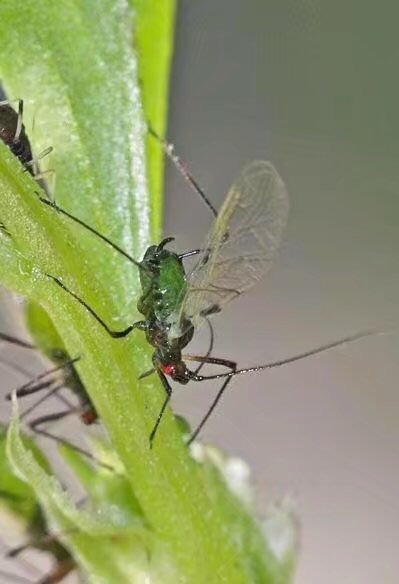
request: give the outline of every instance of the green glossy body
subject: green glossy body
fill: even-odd
[[[155,319],[166,327],[169,324],[171,316],[179,309],[179,303],[184,296],[187,287],[184,268],[181,260],[177,254],[166,249],[155,246],[149,246],[142,261],[142,269],[140,269],[140,278],[142,289],[142,295],[138,303],[138,309],[144,316],[146,320],[151,320]]]
[[[185,366],[182,360],[182,350],[192,339],[194,332],[191,322],[187,321],[182,328],[185,332],[179,337],[169,338],[169,330],[175,315],[180,314],[180,306],[187,289],[186,277],[182,259],[179,255],[164,248],[171,238],[167,238],[157,246],[150,246],[147,250],[140,266],[140,280],[142,288],[142,293],[137,306],[145,319],[140,322],[140,328],[145,331],[147,340],[155,349],[153,356],[154,369],[170,376],[172,369],[177,372],[173,378],[181,383],[188,383],[185,374]],[[182,375],[176,371],[183,371]]]

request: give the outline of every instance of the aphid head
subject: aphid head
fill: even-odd
[[[162,240],[158,245],[152,245],[148,247],[144,255],[142,262],[143,265],[149,267],[156,267],[159,265],[159,261],[166,255],[167,258],[172,252],[163,249],[165,246],[172,241],[174,241],[174,237],[167,237]]]
[[[172,362],[160,365],[160,368],[163,374],[169,377],[173,380],[181,384],[187,384],[190,379],[189,372],[184,362],[182,360],[177,362]]]

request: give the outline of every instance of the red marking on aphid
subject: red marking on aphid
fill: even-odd
[[[168,364],[162,367],[162,371],[165,375],[172,376],[175,372],[175,365],[171,364]]]

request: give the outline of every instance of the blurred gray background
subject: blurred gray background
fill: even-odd
[[[399,137],[399,85],[397,72],[399,4],[384,0],[377,4],[368,1],[268,0],[182,0],[178,21],[176,53],[172,79],[169,137],[213,201],[218,205],[244,164],[253,159],[272,159],[287,184],[291,201],[290,219],[282,250],[265,282],[234,302],[214,320],[217,336],[215,354],[235,359],[243,366],[286,357],[350,333],[373,327],[384,327],[399,323]],[[399,581],[399,383],[399,339],[394,335],[375,337],[277,370],[237,379],[204,432],[204,437],[251,463],[260,514],[270,499],[289,493],[296,499],[301,525],[301,551],[296,583],[395,584]],[[178,235],[177,245],[183,249],[200,244],[210,225],[210,215],[170,165],[168,169],[165,233]],[[196,386],[176,390],[176,409],[189,414],[193,423],[200,418],[216,388]]]
[[[397,71],[399,6],[394,2],[291,0],[181,0],[171,90],[169,139],[217,206],[245,163],[254,159],[272,159],[287,184],[291,201],[290,220],[280,255],[266,280],[251,292],[239,298],[214,319],[217,337],[215,355],[236,359],[241,367],[283,358],[354,332],[397,325],[399,321],[399,279],[398,272],[399,226],[398,104],[399,85]],[[323,355],[262,374],[237,378],[204,432],[202,437],[250,463],[260,516],[270,501],[288,494],[295,499],[301,526],[301,548],[296,584],[375,584],[398,584],[399,504],[397,500],[399,475],[399,340],[393,334],[366,339]],[[179,250],[200,245],[212,221],[207,210],[169,164],[167,174],[165,233],[176,235]],[[175,407],[196,425],[217,390],[215,384],[176,389]],[[203,349],[207,343],[204,333],[193,348]],[[1,375],[8,389],[15,377]]]

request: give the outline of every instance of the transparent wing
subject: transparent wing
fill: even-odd
[[[196,264],[187,277],[188,288],[178,307],[170,333],[172,337],[178,336],[184,332],[182,323],[189,317],[195,327],[199,326],[205,316],[219,311],[223,305],[252,287],[268,270],[279,246],[287,219],[289,204],[285,185],[271,162],[255,161],[245,167],[238,179],[231,188],[218,214],[213,227]]]

